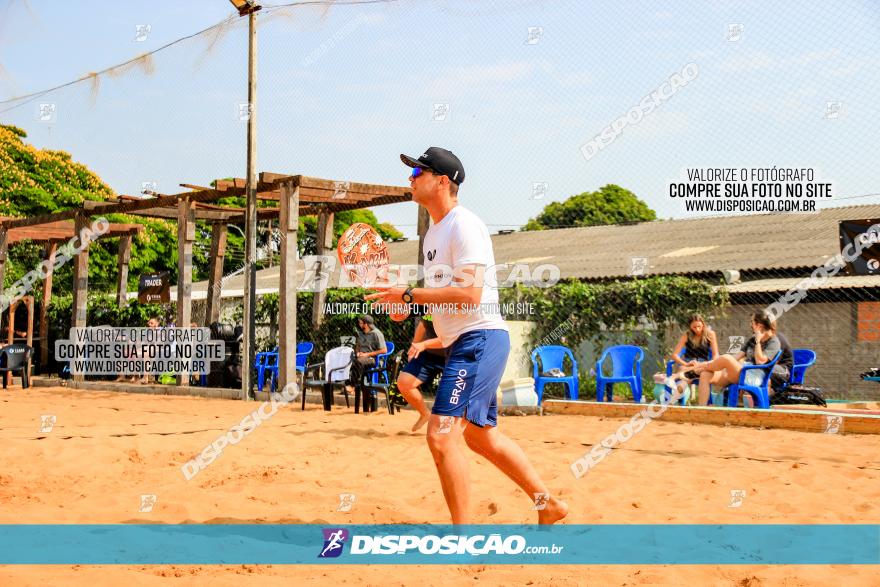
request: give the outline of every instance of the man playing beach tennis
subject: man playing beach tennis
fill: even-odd
[[[401,160],[413,170],[410,179],[413,200],[427,210],[434,222],[424,238],[426,288],[392,287],[378,289],[379,293],[368,295],[365,299],[386,304],[415,303],[428,306],[441,345],[447,349],[447,358],[428,425],[427,440],[439,474],[442,490],[455,525],[470,522],[470,487],[468,463],[458,441],[463,436],[469,448],[485,457],[522,488],[534,503],[539,523],[552,524],[567,515],[567,505],[551,495],[520,447],[497,429],[497,391],[510,350],[509,333],[497,307],[498,295],[495,287],[483,287],[485,277],[494,285],[494,254],[487,227],[478,217],[458,204],[457,193],[465,175],[461,161],[448,150],[432,147],[417,158],[401,155]]]

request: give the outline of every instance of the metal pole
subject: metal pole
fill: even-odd
[[[256,256],[257,208],[256,145],[256,22],[255,10],[248,13],[249,23],[248,88],[249,119],[247,125],[247,148],[245,254],[246,285],[243,298],[244,310],[242,368],[242,389],[243,399],[250,400],[253,387],[253,367],[255,356],[256,273]]]

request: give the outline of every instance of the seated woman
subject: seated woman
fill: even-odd
[[[688,385],[690,380],[700,377],[693,369],[698,363],[706,362],[712,357],[718,357],[719,353],[716,334],[700,314],[692,314],[688,320],[689,326],[687,332],[683,333],[674,350],[671,357],[677,364],[670,380],[679,390],[683,395]],[[682,357],[682,348],[684,352]]]
[[[751,320],[751,328],[754,334],[746,343],[742,350],[733,355],[729,354],[718,356],[710,362],[697,364],[693,370],[700,375],[699,390],[699,405],[706,405],[708,401],[710,384],[724,387],[739,382],[740,372],[744,363],[760,365],[772,360],[781,349],[780,341],[776,336],[775,325],[767,314],[760,312],[752,315]],[[787,367],[776,364],[773,373],[782,377],[788,378]]]

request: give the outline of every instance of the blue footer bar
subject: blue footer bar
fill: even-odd
[[[183,525],[144,524],[140,525],[0,525],[0,564],[457,564],[724,564],[880,564],[880,525],[562,525],[547,527],[528,525],[351,525],[346,526],[249,524]]]

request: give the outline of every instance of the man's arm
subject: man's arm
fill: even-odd
[[[467,265],[455,269],[454,282],[461,285],[452,285],[436,288],[414,288],[412,292],[413,302],[424,305],[453,304],[457,307],[461,305],[474,305],[479,304],[482,298],[483,280],[486,266],[478,265]],[[403,300],[402,296],[407,287],[394,286],[396,287],[373,287],[378,293],[368,295],[363,299],[380,304],[400,304]]]
[[[671,358],[674,362],[680,365],[686,365],[688,361],[684,361],[680,356],[681,351],[684,347],[687,340],[687,335],[686,333],[681,336],[679,341],[673,351]]]
[[[413,342],[419,342],[425,339],[426,334],[426,330],[423,321],[419,320],[417,324],[413,339]]]
[[[385,340],[384,335],[380,330],[376,329],[375,332],[378,340],[378,344],[379,348],[370,356],[377,356],[375,355],[385,354],[387,351],[387,345]]]
[[[435,338],[412,343],[408,352],[408,358],[412,359],[419,356],[420,353],[427,349],[434,349],[443,348],[442,343],[440,338]]]
[[[778,339],[770,338],[763,344],[756,341],[755,354],[755,360],[756,364],[764,364],[770,361],[780,350],[780,345]]]

